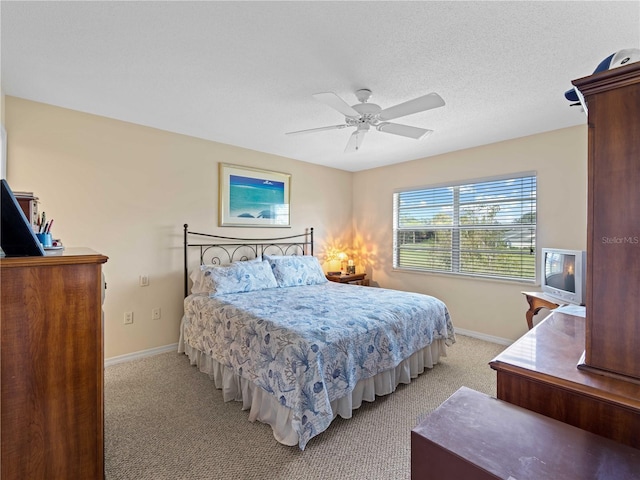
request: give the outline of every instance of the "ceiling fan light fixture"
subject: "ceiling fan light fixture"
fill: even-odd
[[[444,106],[444,100],[435,92],[383,109],[378,105],[371,103],[367,103],[372,94],[370,89],[360,89],[355,92],[356,97],[361,103],[351,106],[333,92],[314,93],[313,98],[345,115],[345,124],[297,131],[286,133],[290,135],[351,127],[356,128],[349,139],[344,152],[354,152],[360,149],[364,137],[372,125],[378,131],[419,140],[430,134],[432,130],[389,122],[389,120]]]
[[[382,110],[380,106],[376,104],[370,103],[363,103],[357,104],[351,107],[358,112],[360,116],[367,115],[371,116],[379,114]]]
[[[369,100],[372,95],[372,91],[368,89],[360,89],[355,92],[355,95],[359,102],[364,103],[365,103]]]

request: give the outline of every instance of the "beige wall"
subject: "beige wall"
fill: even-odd
[[[292,233],[314,226],[318,257],[331,248],[357,251],[371,279],[381,286],[436,295],[447,303],[456,327],[497,338],[516,339],[527,329],[524,318],[526,303],[520,291],[536,287],[522,284],[396,271],[392,269],[392,194],[395,189],[490,177],[510,173],[537,171],[538,180],[538,246],[586,249],[586,126],[580,126],[356,173],[351,173],[15,98],[6,96],[4,103],[8,143],[8,181],[14,190],[34,191],[41,200],[40,206],[55,222],[53,233],[69,246],[88,246],[111,257],[104,269],[108,286],[105,304],[105,354],[106,358],[176,343],[182,308],[182,225],[187,222],[192,230],[239,236],[266,236],[280,234],[282,229],[239,229],[217,227],[217,163],[225,162],[292,173]],[[123,312],[134,311],[134,325],[123,325]],[[150,276],[150,286],[138,287],[138,276],[144,273]],[[151,321],[151,309],[161,307],[162,320]]]
[[[574,249],[586,249],[587,131],[586,125],[541,134],[367,171],[355,173],[353,188],[356,193],[353,200],[354,242],[368,261],[367,270],[373,280],[383,287],[427,293],[440,298],[448,305],[455,326],[490,336],[515,340],[526,331],[525,313],[527,305],[521,291],[540,287],[531,285],[439,275],[401,272],[392,268],[392,195],[395,189],[477,179],[512,173],[536,171],[538,186],[538,253],[541,246]]]
[[[5,123],[5,96],[4,92],[0,87],[0,124],[4,125]]]
[[[68,246],[87,246],[110,257],[104,268],[107,284],[104,333],[106,358],[177,343],[182,307],[182,225],[187,222],[192,230],[234,236],[270,236],[301,232],[310,225],[315,228],[319,257],[327,243],[348,245],[351,241],[351,173],[91,115],[7,96],[5,100],[7,133],[9,141],[7,179],[13,191],[34,191],[40,199],[40,210],[55,220],[53,234]],[[217,228],[218,162],[225,162],[291,173],[292,228]],[[123,325],[124,311],[134,311],[134,324]],[[149,274],[149,287],[138,287],[139,274]],[[158,321],[151,320],[151,309],[161,307],[162,318]],[[325,185],[331,185],[330,194],[326,193]]]
[[[0,86],[0,127],[4,128],[5,122],[5,96],[4,92]],[[0,170],[0,178],[5,178],[6,160],[5,162],[4,137],[0,148],[4,149],[0,152],[0,163],[1,161]]]

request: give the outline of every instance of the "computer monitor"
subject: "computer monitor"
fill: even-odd
[[[43,247],[35,235],[31,226],[8,184],[5,179],[1,179],[1,192],[0,215],[1,219],[0,230],[0,245],[5,256],[9,257],[26,256],[44,256],[45,254]]]

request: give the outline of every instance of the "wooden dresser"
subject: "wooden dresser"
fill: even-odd
[[[584,350],[585,340],[585,318],[565,314],[555,310],[530,331],[496,357],[490,364],[497,372],[497,398],[638,449],[640,444],[640,384],[622,378],[603,375],[577,368]]]
[[[103,285],[101,268],[108,258],[88,249],[67,249],[62,255],[38,257],[0,258],[0,287],[1,377],[0,406],[1,476],[3,480],[24,479],[104,479],[103,400],[103,336],[102,313]]]

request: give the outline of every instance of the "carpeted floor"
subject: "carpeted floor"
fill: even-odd
[[[506,347],[458,334],[457,342],[439,364],[407,385],[400,385],[394,394],[364,404],[349,420],[335,419],[329,429],[311,440],[304,451],[277,443],[268,425],[248,422],[248,412],[241,410],[238,402],[223,403],[221,392],[215,389],[208,376],[199,372],[183,354],[167,353],[105,368],[105,467],[107,480],[126,479],[231,479],[342,479],[410,479],[410,432],[423,418],[463,385],[494,396],[496,391],[495,373],[487,363]]]

